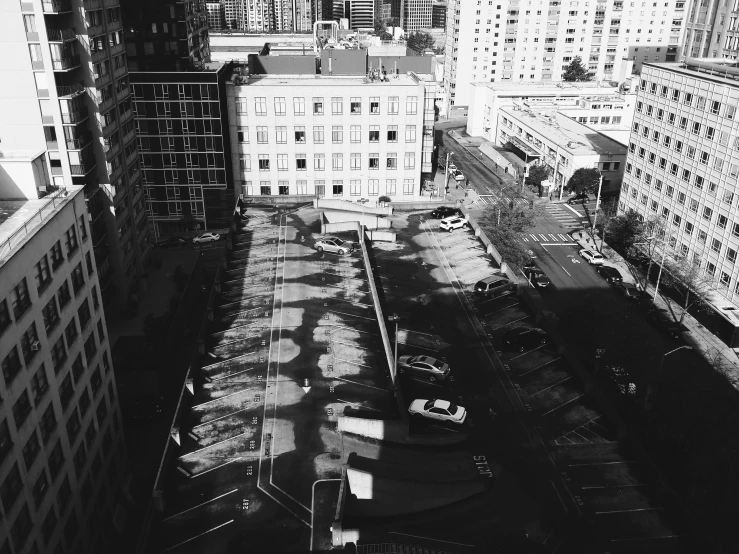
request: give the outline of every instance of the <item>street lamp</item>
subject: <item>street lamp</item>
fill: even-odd
[[[499,190],[498,193],[498,202],[501,202],[503,198],[503,193],[505,189],[514,187],[512,186],[514,185],[506,185],[506,186]],[[496,226],[500,226],[500,206],[496,204],[497,214],[497,222]]]
[[[659,369],[659,373],[661,374],[664,362],[664,360],[666,356],[675,352],[682,349],[687,349],[692,350],[692,347],[688,345],[682,345],[662,355]]]
[[[447,152],[445,168],[446,175],[445,176],[445,192],[448,192],[449,187],[448,183],[449,177],[449,163],[450,157],[454,155],[454,153],[452,152]]]
[[[393,314],[388,317],[388,322],[395,322],[395,343],[394,360],[394,364],[392,370],[392,374],[393,382],[394,384],[397,378],[398,354],[398,323],[400,318],[397,314]]]

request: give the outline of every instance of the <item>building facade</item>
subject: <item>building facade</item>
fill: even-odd
[[[446,29],[446,20],[448,7],[446,2],[442,2],[434,1],[432,5],[432,22],[431,27],[437,29]]]
[[[0,2],[0,15],[5,23],[2,40],[13,54],[6,57],[0,66],[0,130],[3,152],[18,150],[43,151],[52,181],[51,190],[73,185],[84,185],[103,301],[106,306],[135,296],[144,277],[150,253],[132,108],[130,99],[128,72],[120,8],[116,0],[104,5],[77,0],[51,1],[33,0],[26,2]],[[38,198],[49,191],[39,190],[32,198]]]
[[[620,197],[619,213],[634,210],[646,218],[663,217],[667,225],[667,247],[669,251],[687,258],[704,268],[706,274],[716,280],[718,293],[736,305],[739,293],[739,269],[736,264],[739,247],[739,196],[736,183],[739,176],[739,163],[737,109],[739,105],[739,72],[726,64],[729,60],[699,61],[688,59],[685,64],[645,64],[641,77],[624,181]]]
[[[167,3],[147,0],[127,0],[121,4],[125,33],[125,46],[129,62],[129,69],[133,71],[176,71],[202,67],[204,62],[209,61],[208,16],[205,0],[173,0]]]
[[[424,29],[428,29],[432,28],[432,0],[404,0],[402,3],[402,8],[404,11],[402,28],[407,33],[415,32]]]
[[[207,20],[210,31],[220,31],[228,28],[226,23],[225,8],[224,2],[216,1],[212,2],[206,2]]]
[[[367,82],[363,76],[331,77],[273,75],[253,79],[245,78],[227,86],[234,180],[236,191],[246,196],[302,195],[357,200],[364,198],[374,202],[382,195],[396,200],[411,199],[420,196],[422,172],[430,172],[433,147],[434,99],[435,88],[413,74],[391,79],[387,82]]]
[[[685,1],[669,0],[661,3],[609,1],[589,6],[580,3],[554,0],[543,6],[534,6],[514,0],[484,1],[449,0],[447,15],[447,41],[445,49],[445,84],[448,106],[469,106],[472,83],[509,81],[530,82],[561,80],[564,67],[578,55],[597,81],[621,81],[645,61],[675,61],[685,24]]]
[[[525,109],[525,105],[518,105],[513,108],[501,108],[498,113],[499,122],[495,144],[517,154],[527,164],[546,164],[551,168],[556,189],[565,186],[576,170],[580,168],[598,168],[603,176],[602,188],[603,192],[617,192],[621,185],[627,154],[626,146],[603,134],[595,132],[584,125],[558,113],[545,113]]]
[[[83,553],[116,552],[115,538],[120,531],[113,523],[117,511],[124,515],[119,503],[125,467],[125,454],[118,401],[90,229],[82,185],[57,190],[42,200],[0,201],[0,209],[13,215],[0,225],[0,355],[3,376],[0,383],[0,493],[4,523],[0,528],[0,551],[9,553],[34,552],[45,553],[68,552]]]
[[[683,42],[683,56],[697,58],[703,57],[736,59],[739,54],[739,26],[737,22],[736,12],[739,11],[739,4],[735,0],[728,2],[686,2],[685,7],[690,11],[686,23],[685,38]]]
[[[229,215],[233,213],[234,197],[233,182],[231,178],[231,153],[226,104],[226,80],[231,74],[230,65],[222,65],[207,71],[170,73],[158,72],[134,72],[130,73],[136,124],[146,198],[146,207],[154,236],[175,232],[223,228],[228,226]]]

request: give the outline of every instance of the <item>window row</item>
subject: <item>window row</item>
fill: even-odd
[[[344,105],[347,104],[347,113],[354,115],[362,114],[363,108],[367,109],[369,114],[376,115],[398,115],[400,108],[400,97],[394,96],[382,101],[380,97],[363,98],[359,97],[350,97],[348,104],[343,97],[330,97],[331,115],[344,115]],[[306,101],[306,97],[292,97],[292,115],[299,116],[306,116],[306,103],[310,103],[308,109],[315,116],[325,115],[327,108],[326,104],[329,100],[322,97],[314,97]],[[272,101],[273,111],[271,115],[280,116],[287,115],[287,106],[286,97],[274,97]],[[253,102],[254,114],[258,116],[268,116],[268,99],[264,97],[255,97]],[[416,115],[418,108],[418,96],[406,96],[405,101],[405,115]],[[235,98],[236,114],[243,115],[249,115],[249,101],[245,98]]]
[[[730,104],[723,104],[719,101],[708,98],[704,96],[691,93],[675,88],[670,88],[665,85],[661,85],[656,82],[649,82],[643,79],[641,81],[641,89],[645,92],[665,98],[677,103],[716,115],[720,115],[726,119],[730,120],[734,120],[736,116],[737,106]]]
[[[297,144],[307,144],[306,126],[294,126],[290,136],[290,142]],[[388,125],[384,134],[386,143],[397,143],[399,139],[398,125]],[[268,126],[256,126],[256,143],[261,144],[268,144],[270,131]],[[352,124],[349,128],[349,143],[362,143],[362,126]],[[274,130],[276,144],[288,144],[288,128],[284,126],[276,126]],[[331,126],[331,143],[340,144],[344,142],[344,126]],[[370,125],[366,140],[370,143],[380,143],[380,125]],[[312,130],[313,144],[325,144],[324,126],[313,126]],[[248,126],[238,126],[237,131],[237,141],[242,144],[248,144],[251,140]],[[415,143],[417,138],[416,125],[405,125],[404,139],[405,143]]]
[[[689,131],[690,134],[712,141],[716,141],[721,145],[727,146],[731,142],[732,149],[739,150],[739,137],[734,137],[732,142],[730,133],[723,131],[718,131],[715,127],[695,121],[691,121],[684,117],[678,117],[673,113],[669,113],[665,114],[663,110],[658,109],[655,114],[656,119],[659,121],[665,120],[669,125],[677,125],[680,130]],[[646,125],[634,122],[631,130],[645,138],[650,138],[655,142],[659,142],[660,132],[651,128]],[[651,106],[647,106],[647,112],[650,111]],[[666,133],[662,136],[669,136]]]
[[[344,170],[344,153],[332,153],[331,158],[331,170],[336,171]],[[270,164],[270,154],[258,154],[258,171],[271,171],[275,166]],[[289,171],[290,165],[288,154],[276,154],[276,161],[276,170],[281,171]],[[326,155],[321,153],[313,155],[313,170],[318,171],[326,171]],[[349,158],[349,170],[362,170],[362,153],[350,153]],[[395,170],[399,168],[397,153],[388,153],[384,161],[384,168],[388,170]],[[368,170],[380,170],[380,153],[372,153],[366,156]],[[307,154],[295,154],[294,167],[297,171],[307,171]],[[252,172],[251,154],[241,154],[239,159],[240,169],[244,172]],[[405,152],[403,159],[403,168],[407,170],[415,170],[415,152]]]
[[[315,195],[321,197],[326,196],[326,187],[330,186],[332,196],[344,196],[344,180],[333,180],[329,186],[325,181],[319,180],[314,181],[314,187],[312,192],[306,180],[298,180],[293,187],[289,181],[278,181],[276,190],[271,181],[259,181],[259,195]],[[369,196],[378,196],[380,192],[380,182],[376,179],[370,179],[365,187],[360,180],[352,180],[348,181],[350,196],[361,196],[365,193]],[[393,179],[386,179],[383,194],[390,196],[397,196],[397,181]],[[402,195],[413,195],[415,191],[415,179],[403,179]],[[242,192],[246,196],[256,196],[255,187],[252,181],[245,181]]]

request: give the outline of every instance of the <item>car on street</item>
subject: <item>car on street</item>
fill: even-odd
[[[615,289],[628,299],[638,303],[647,302],[651,301],[651,296],[633,283],[620,282],[615,284]]]
[[[465,177],[463,173],[459,170],[455,170],[453,175],[454,179],[458,182],[464,181],[465,179]]]
[[[577,194],[566,201],[570,205],[587,203],[589,201],[589,197],[587,194],[581,193],[583,194]]]
[[[336,237],[331,236],[329,237],[322,237],[315,241],[314,248],[319,252],[329,252],[343,255],[347,253],[351,254],[354,250],[354,244]]]
[[[156,243],[154,247],[163,248],[167,248],[185,245],[188,243],[188,240],[182,237],[172,237],[165,239]]]
[[[197,244],[202,243],[214,242],[220,240],[221,234],[216,233],[207,232],[203,234],[192,239],[193,243]]]
[[[463,218],[458,216],[453,216],[442,219],[440,223],[440,229],[445,230],[451,233],[456,229],[460,229],[465,227],[467,225],[467,221]]]
[[[457,169],[455,164],[453,163],[449,163],[448,168],[449,171],[452,172],[456,170]]]
[[[581,249],[578,254],[587,261],[591,265],[602,265],[604,262],[604,256],[601,254],[592,250],[586,249]]]
[[[538,288],[546,288],[551,282],[549,278],[543,270],[539,268],[533,260],[530,260],[523,268],[523,273],[530,282],[533,285]]]
[[[510,330],[505,333],[503,339],[503,344],[506,349],[522,352],[545,344],[549,341],[546,332],[539,328],[522,326]]]
[[[623,281],[623,277],[617,268],[609,266],[603,265],[599,265],[596,269],[597,273],[602,277],[609,283],[613,284],[617,283],[621,283]]]
[[[422,417],[439,421],[443,421],[458,424],[464,423],[467,415],[466,409],[462,407],[445,400],[439,399],[415,399],[408,408],[409,415],[417,417]]]
[[[476,296],[481,297],[495,297],[511,291],[515,291],[515,284],[506,277],[501,275],[492,275],[477,281],[473,289]]]
[[[414,374],[429,379],[430,381],[443,380],[447,378],[451,369],[448,364],[435,358],[423,355],[410,356],[409,354],[398,358],[398,371],[402,374]]]
[[[681,333],[685,330],[684,326],[676,322],[671,313],[667,310],[659,308],[654,308],[648,312],[647,317],[648,323],[658,330],[662,332],[673,339],[677,339],[681,338]]]
[[[452,216],[461,216],[462,215],[459,209],[451,207],[443,206],[437,208],[430,213],[431,217],[437,219],[443,219]]]

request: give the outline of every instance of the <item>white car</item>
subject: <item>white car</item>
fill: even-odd
[[[317,240],[314,245],[315,249],[319,252],[323,252],[323,251],[336,253],[343,256],[347,251],[350,255],[354,250],[354,244],[336,237],[324,237]]]
[[[452,172],[457,169],[455,164],[454,163],[450,163],[448,166],[448,170],[451,172]]]
[[[221,235],[217,233],[206,232],[206,233],[192,239],[194,243],[205,243],[218,241],[221,237]]]
[[[464,218],[457,216],[451,216],[441,220],[440,225],[440,229],[445,230],[451,233],[456,229],[464,228],[467,224],[467,222]]]
[[[587,260],[590,265],[602,265],[605,259],[602,254],[588,249],[582,249],[579,251],[579,255],[586,260]]]
[[[427,400],[423,399],[416,399],[411,404],[408,409],[410,416],[423,417],[440,421],[446,421],[458,424],[464,423],[467,413],[465,408],[456,405],[446,400],[436,399]]]

